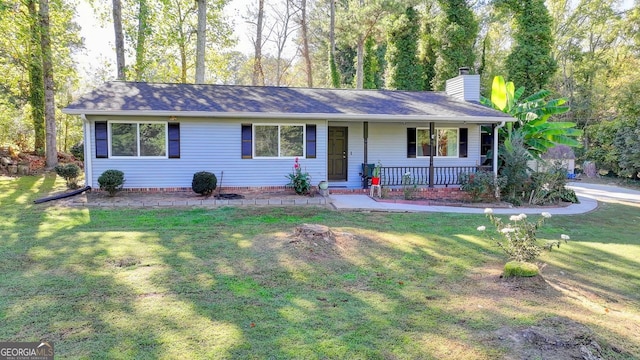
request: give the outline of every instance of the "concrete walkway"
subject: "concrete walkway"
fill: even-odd
[[[570,182],[567,187],[574,190],[580,200],[580,204],[572,204],[566,207],[546,207],[528,208],[524,207],[512,208],[499,208],[493,209],[496,214],[539,214],[546,211],[554,215],[573,215],[586,213],[596,209],[599,201],[620,203],[640,206],[640,191],[620,187],[613,185],[606,185],[577,182]],[[332,203],[335,208],[347,210],[389,211],[396,212],[439,212],[479,214],[485,213],[483,208],[477,208],[454,206],[432,206],[378,202],[365,195],[331,195]]]
[[[365,195],[331,195],[332,203],[336,209],[345,210],[360,210],[379,211],[402,212],[442,212],[455,213],[478,214],[484,213],[484,208],[453,206],[441,206],[417,205],[396,203],[378,202]],[[573,204],[566,207],[548,208],[549,207],[527,208],[522,207],[514,208],[495,208],[493,213],[502,214],[539,214],[543,212],[548,212],[554,215],[572,215],[585,213],[593,210],[597,208],[597,200],[579,196],[580,204]]]

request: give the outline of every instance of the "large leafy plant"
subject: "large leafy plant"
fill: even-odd
[[[524,86],[516,89],[513,82],[506,82],[502,76],[496,76],[493,81],[490,99],[481,96],[481,103],[510,115],[517,119],[517,122],[507,124],[501,131],[502,140],[509,140],[517,131],[522,135],[526,148],[534,158],[538,158],[549,149],[557,145],[566,145],[577,148],[580,144],[577,138],[583,134],[581,130],[575,128],[576,124],[572,122],[549,122],[551,116],[567,112],[570,108],[566,105],[566,98],[547,100],[551,92],[547,90],[542,90],[522,99],[525,90]]]

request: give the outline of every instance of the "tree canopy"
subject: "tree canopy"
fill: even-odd
[[[541,152],[554,131],[569,131],[571,142],[580,141],[583,146],[578,155],[623,176],[635,176],[632,172],[623,170],[634,164],[633,156],[622,152],[634,150],[640,110],[640,3],[615,0],[501,0],[474,2],[463,0],[346,0],[326,1],[310,0],[252,1],[243,19],[234,21],[225,10],[230,0],[76,0],[90,2],[97,18],[111,25],[116,18],[122,33],[122,43],[115,42],[122,55],[97,65],[91,79],[80,79],[74,55],[84,46],[77,20],[76,3],[71,0],[49,0],[49,28],[56,109],[63,107],[82,89],[93,86],[97,80],[121,79],[163,82],[194,82],[196,73],[198,14],[206,15],[205,37],[204,79],[204,83],[276,85],[280,86],[353,87],[422,90],[442,90],[446,79],[456,76],[461,66],[481,75],[481,92],[491,99],[494,75],[505,74],[504,84],[514,83],[513,96],[518,98],[512,111],[521,111],[525,105],[542,111],[570,107],[567,111],[537,114],[536,120],[515,113],[523,130],[530,128],[529,147]],[[13,145],[24,150],[44,151],[44,80],[41,23],[37,21],[41,0],[0,0],[0,141],[0,145]],[[67,149],[81,139],[80,122],[58,112],[56,116],[57,126],[65,131],[57,135],[59,149]],[[249,27],[257,48],[243,54],[232,47],[244,35],[237,31]],[[600,139],[598,129],[607,129],[611,135]],[[259,33],[257,27],[260,2],[263,6]],[[261,70],[260,81],[255,81],[256,65]],[[597,148],[610,150],[606,157]],[[561,128],[571,122],[575,127]]]

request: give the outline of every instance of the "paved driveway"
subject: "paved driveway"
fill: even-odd
[[[585,198],[589,198],[603,202],[622,203],[637,206],[636,204],[640,204],[640,191],[625,188],[613,185],[603,184],[595,184],[579,182],[572,182],[566,185],[575,191],[578,196]]]

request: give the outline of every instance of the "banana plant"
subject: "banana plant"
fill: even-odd
[[[547,90],[541,90],[521,100],[525,90],[524,86],[516,89],[513,82],[506,82],[502,76],[495,76],[492,85],[491,99],[481,97],[481,104],[496,109],[512,116],[519,121],[508,124],[502,129],[500,134],[503,140],[511,138],[515,130],[521,133],[524,139],[524,143],[530,153],[534,158],[538,158],[550,148],[559,145],[565,145],[578,148],[581,144],[578,139],[582,134],[581,130],[575,128],[576,124],[572,122],[549,122],[551,116],[561,114],[569,111],[570,107],[566,105],[566,98],[547,100],[551,92]]]

